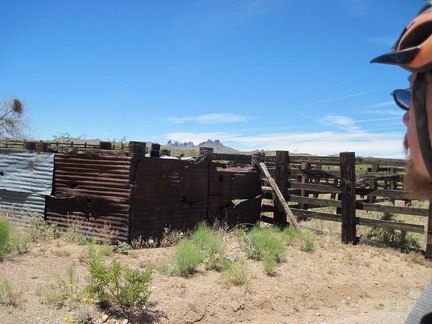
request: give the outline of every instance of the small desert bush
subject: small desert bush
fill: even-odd
[[[81,232],[79,226],[79,224],[75,222],[71,222],[68,226],[68,227],[67,231],[62,234],[63,238],[68,242],[72,243],[76,243],[80,245],[84,245],[89,241],[85,237]]]
[[[416,250],[420,250],[422,246],[420,237],[402,230],[389,229],[385,228],[373,228],[366,233],[365,236],[368,239],[374,240],[385,244],[389,246],[400,250],[404,252],[407,252],[413,249]],[[396,216],[397,215],[387,212],[386,212],[381,216],[381,220],[392,221],[399,221]]]
[[[299,239],[299,235],[294,227],[290,226],[286,227],[285,227],[282,232],[282,237],[287,244],[294,244]]]
[[[45,240],[54,238],[59,234],[56,232],[56,228],[55,226],[51,226],[46,223],[44,219],[35,213],[33,213],[32,215],[31,213],[29,220],[30,226],[29,231],[30,229],[30,234],[33,242],[37,242],[39,240]]]
[[[186,235],[181,231],[176,230],[172,230],[171,227],[166,227],[165,229],[164,227],[164,232],[162,238],[160,242],[160,246],[163,247],[171,247],[177,245]]]
[[[80,303],[76,311],[76,316],[68,320],[74,323],[85,324],[90,324],[95,323],[94,318],[95,314],[97,310],[95,306],[92,302],[88,302],[83,303]]]
[[[216,234],[215,230],[210,229],[205,222],[201,222],[198,226],[196,231],[191,235],[190,239],[196,246],[204,255],[204,264],[207,270],[218,269],[223,261],[226,251],[226,245]]]
[[[301,232],[300,237],[300,248],[302,251],[310,253],[315,251],[315,241],[313,233],[309,230],[305,230]]]
[[[56,278],[54,283],[49,283],[38,288],[37,293],[41,302],[47,304],[52,305],[58,308],[61,308],[72,302],[79,301],[83,298],[82,295],[82,291],[79,287],[79,279],[77,273],[75,264],[71,262],[68,266],[66,270],[66,276],[62,276],[58,274],[55,275]]]
[[[115,251],[116,252],[121,254],[125,254],[127,255],[129,250],[132,250],[132,246],[126,242],[122,241],[118,241]]]
[[[140,237],[134,238],[131,242],[131,248],[134,250],[136,250],[144,248],[156,248],[159,244],[159,242],[157,238],[150,238],[146,240],[143,239],[142,236],[138,236]]]
[[[7,279],[4,279],[0,284],[0,303],[5,305],[14,307],[18,306],[19,301],[21,294],[20,292],[15,289]]]
[[[224,262],[221,269],[221,279],[223,284],[228,287],[233,285],[243,287],[249,289],[252,279],[252,275],[249,270],[245,259],[241,259],[233,262]]]
[[[19,228],[15,226],[5,219],[0,219],[0,261],[4,254],[12,251],[16,251],[21,254],[28,252],[31,241],[32,243],[32,238],[28,231]]]
[[[200,264],[204,262],[205,258],[204,252],[189,238],[184,238],[175,248],[173,252],[170,256],[167,261],[161,264],[158,269],[165,274],[176,276],[186,276],[192,274]]]
[[[11,250],[11,244],[10,240],[11,238],[12,226],[9,221],[8,221],[4,219],[0,219],[0,260],[2,259],[3,255],[10,252]]]
[[[12,250],[14,250],[18,252],[18,254],[23,254],[28,252],[29,250],[30,244],[32,241],[31,235],[27,232],[19,229],[15,227],[14,226],[10,237],[10,243]]]
[[[126,265],[121,264],[119,261],[113,260],[110,266],[105,266],[103,262],[103,258],[100,254],[93,251],[89,253],[89,269],[90,275],[89,282],[84,291],[89,295],[96,296],[100,304],[109,305],[116,305],[122,307],[141,307],[145,305],[149,298],[151,293],[148,288],[151,281],[154,267],[153,265],[148,266],[144,271],[133,269]]]
[[[262,227],[256,226],[246,233],[244,235],[242,244],[249,258],[254,260],[263,262],[266,274],[274,271],[275,266],[283,261],[286,253],[286,249],[280,229],[275,227]]]
[[[166,262],[162,263],[157,269],[161,272],[169,275],[180,276],[186,276],[192,274],[200,264],[204,264],[206,270],[219,269],[224,260],[227,247],[223,239],[219,238],[217,234],[217,229],[210,228],[205,222],[199,223],[195,232],[188,237],[183,238],[179,244],[175,248],[173,252],[169,257]]]
[[[290,245],[294,245],[299,247],[301,251],[307,252],[311,252],[315,251],[315,237],[312,231],[308,230],[304,230],[299,234],[295,229],[295,228],[290,226],[283,229],[282,234],[283,239],[286,243]]]

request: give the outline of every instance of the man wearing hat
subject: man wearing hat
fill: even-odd
[[[411,192],[419,199],[432,200],[432,148],[431,144],[432,124],[432,0],[430,0],[420,11],[414,19],[403,31],[401,35],[389,52],[374,59],[370,62],[397,65],[411,72],[409,79],[409,88],[394,90],[392,94],[396,104],[402,109],[406,111],[403,117],[403,122],[407,128],[404,144],[408,159],[404,183],[405,190]],[[419,299],[407,318],[406,323],[432,323],[432,282]]]

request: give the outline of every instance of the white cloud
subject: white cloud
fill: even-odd
[[[239,135],[237,134],[221,132],[208,132],[202,133],[180,132],[176,132],[172,133],[166,134],[163,136],[168,140],[182,142],[188,142],[190,141],[197,145],[210,139],[215,140],[217,139],[221,141],[232,141],[236,139]]]
[[[403,134],[399,133],[372,133],[364,132],[354,133],[332,132],[300,133],[278,133],[258,134],[250,136],[232,133],[188,133],[173,133],[165,135],[166,138],[174,141],[185,142],[191,141],[196,144],[203,142],[209,139],[213,140],[218,139],[224,144],[240,151],[251,151],[256,149],[271,150],[286,150],[291,152],[306,153],[317,155],[329,155],[347,151],[355,152],[357,156],[367,156],[389,158],[404,158],[402,146]]]
[[[396,108],[398,108],[397,107],[394,101],[393,100],[389,100],[389,101],[373,104],[368,106],[368,108],[379,108],[383,107],[392,106]],[[397,111],[396,109],[394,110]]]
[[[335,127],[339,129],[340,129],[351,132],[359,132],[360,128],[359,127],[354,125],[356,122],[351,118],[343,116],[335,115],[328,115],[321,119],[321,122],[327,125]]]
[[[209,114],[190,117],[171,117],[167,120],[173,123],[195,122],[203,124],[224,123],[235,123],[247,121],[253,118],[251,117],[228,113],[213,113]]]
[[[340,96],[328,99],[320,100],[315,102],[307,103],[293,108],[295,109],[309,106],[321,104],[344,99],[362,95],[366,94],[368,92],[358,92],[360,93],[356,93]]]

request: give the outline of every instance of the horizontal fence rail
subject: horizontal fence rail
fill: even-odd
[[[430,208],[412,207],[413,197],[407,192],[403,190],[403,182],[406,160],[356,157],[354,153],[342,153],[338,156],[325,157],[304,155],[290,155],[285,151],[277,151],[275,156],[259,156],[265,163],[272,176],[276,181],[293,214],[299,219],[318,219],[341,223],[342,241],[346,243],[358,243],[357,226],[363,226],[403,231],[430,235],[431,229],[428,220],[430,213]],[[263,177],[263,200],[261,221],[284,226],[287,222],[284,214],[279,211],[274,193],[267,181]],[[417,224],[413,224],[370,218],[358,215],[360,211],[418,216],[425,219]],[[236,165],[241,165],[253,162],[254,156],[235,154],[213,154],[212,159],[226,162]],[[432,245],[427,243],[426,254],[432,256]],[[432,242],[432,237],[428,237],[427,242]]]

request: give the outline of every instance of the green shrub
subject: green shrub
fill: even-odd
[[[248,247],[247,249],[248,257],[258,261],[262,261],[265,257],[267,263],[272,259],[277,263],[281,263],[286,253],[286,248],[283,241],[281,233],[279,229],[275,227],[269,227],[263,228],[256,226],[249,231],[245,236],[245,242]]]
[[[89,282],[84,291],[91,296],[96,296],[100,303],[105,304],[113,304],[122,307],[141,307],[145,305],[150,296],[150,291],[147,289],[151,281],[154,265],[148,267],[143,271],[137,269],[133,269],[115,260],[112,261],[111,266],[105,266],[102,261],[102,256],[97,253],[91,253],[89,262],[90,270],[89,268],[90,276]]]
[[[215,232],[210,229],[206,224],[207,223],[201,222],[198,226],[196,231],[192,235],[190,239],[204,255],[204,262],[206,269],[219,269],[225,255],[226,251],[226,244],[220,239],[216,236]]]
[[[278,262],[274,256],[270,254],[266,254],[262,257],[262,261],[264,268],[264,272],[267,274],[272,274],[274,271],[278,263]]]
[[[19,254],[23,254],[28,252],[32,239],[30,235],[25,232],[17,230],[16,228],[13,228],[10,238],[10,243],[12,250],[16,250]]]
[[[293,226],[287,226],[289,227],[285,227],[282,232],[282,236],[286,243],[288,244],[292,244],[298,240],[299,236],[299,235],[296,230]]]
[[[51,227],[45,222],[45,220],[36,213],[31,213],[30,216],[29,220],[30,226],[30,234],[33,242],[37,242],[39,240],[44,240],[55,237]]]
[[[19,299],[21,295],[21,293],[14,289],[11,284],[7,279],[4,279],[0,284],[0,303],[5,305],[14,307],[18,306]]]
[[[97,252],[101,258],[106,257],[110,257],[114,256],[114,252],[115,253],[113,249],[110,245],[104,244],[102,245],[98,245],[98,249]],[[94,245],[89,245],[89,250],[93,249],[93,250],[95,249]]]
[[[67,231],[63,235],[66,241],[72,243],[72,242],[76,243],[80,245],[84,245],[88,242],[87,241],[84,235],[80,232],[78,223],[73,222],[69,224]]]
[[[315,244],[314,237],[313,233],[309,230],[303,230],[300,236],[301,241],[300,244],[300,249],[305,252],[311,252],[315,251]]]
[[[0,219],[0,260],[2,259],[3,255],[10,252],[11,250],[11,244],[10,240],[11,236],[12,226],[9,221],[8,221],[4,219]]]
[[[176,248],[173,255],[174,261],[174,266],[172,270],[172,275],[185,276],[194,272],[200,263],[201,264],[204,260],[205,256],[203,252],[189,239],[184,239]]]
[[[251,282],[252,276],[247,266],[246,260],[242,259],[234,262],[226,262],[222,264],[221,271],[221,275],[222,283],[226,286],[231,286],[231,285],[243,287],[247,289],[249,288]]]
[[[128,251],[132,249],[132,246],[130,245],[126,242],[118,241],[117,247],[116,248],[116,252],[119,253],[124,254],[128,254]]]
[[[402,251],[407,252],[411,249],[415,249],[420,250],[422,246],[418,237],[412,234],[408,234],[407,231],[403,231],[399,230],[383,228],[374,228],[366,233],[366,238],[369,239],[378,241],[383,243],[391,247],[399,249]],[[382,216],[380,220],[395,221],[399,221],[395,215],[386,211]]]

